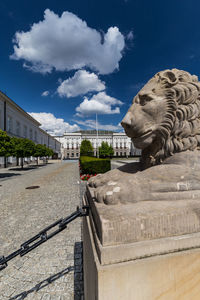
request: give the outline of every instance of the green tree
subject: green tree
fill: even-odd
[[[46,148],[46,156],[49,157],[53,156],[54,152],[52,149],[45,146]]]
[[[38,158],[40,157],[44,157],[48,156],[47,154],[47,150],[48,148],[44,145],[40,144],[36,144],[38,145],[35,145],[35,150],[33,154],[34,157],[37,157],[37,165],[38,163]]]
[[[9,156],[13,155],[13,149],[14,151],[13,143],[11,141],[10,135],[9,137],[6,132],[2,130],[0,130],[0,156],[8,157]]]
[[[84,140],[81,142],[80,151],[80,155],[83,156],[93,156],[94,150],[90,141],[88,140]]]
[[[17,158],[21,158],[21,166],[23,169],[23,161],[25,157],[29,157],[34,155],[35,150],[35,146],[34,142],[26,138],[17,138],[13,137],[12,140],[13,146],[14,144],[14,149],[13,153]]]
[[[110,157],[114,155],[114,151],[112,147],[113,146],[111,146],[106,142],[102,142],[101,146],[99,148],[99,156],[102,157]]]

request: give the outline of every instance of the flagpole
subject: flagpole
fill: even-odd
[[[96,140],[97,138],[96,143],[96,150],[97,158],[99,158],[99,154],[98,141],[98,125],[97,116],[97,112],[96,114]]]

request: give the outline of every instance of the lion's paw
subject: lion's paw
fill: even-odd
[[[124,184],[122,184],[119,182],[111,181],[110,179],[106,185],[100,186],[95,189],[94,192],[95,197],[97,202],[104,203],[108,205],[114,205],[120,203],[126,203],[126,189],[124,188]]]
[[[102,174],[99,174],[95,176],[90,178],[88,181],[89,186],[95,188],[99,186],[103,183],[102,180]]]
[[[124,175],[124,174],[117,169],[116,169],[109,171],[103,174],[98,174],[97,176],[90,178],[88,182],[89,186],[95,188],[109,184],[109,182],[112,182],[121,181]]]

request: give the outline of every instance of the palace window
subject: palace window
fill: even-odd
[[[27,126],[25,124],[24,126],[23,130],[24,129],[23,131],[23,135],[26,139],[27,137]]]
[[[12,119],[9,115],[7,119],[7,130],[8,132],[12,132]]]
[[[29,134],[30,139],[32,140],[33,138],[33,131],[34,130],[30,129]]]
[[[34,140],[37,142],[37,132],[35,130]]]
[[[21,130],[20,122],[18,121],[16,121],[16,135],[19,136],[20,136],[20,130],[21,132],[20,128]]]

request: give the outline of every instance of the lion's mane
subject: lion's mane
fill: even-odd
[[[198,81],[198,77],[187,72],[175,69],[167,70],[156,74],[155,77],[160,83],[165,95],[165,99],[167,102],[167,112],[164,119],[158,128],[157,133],[158,140],[157,144],[159,145],[154,153],[151,153],[150,149],[146,149],[142,151],[142,158],[149,157],[149,165],[159,164],[166,158],[178,152],[198,149],[200,145],[200,82]]]

